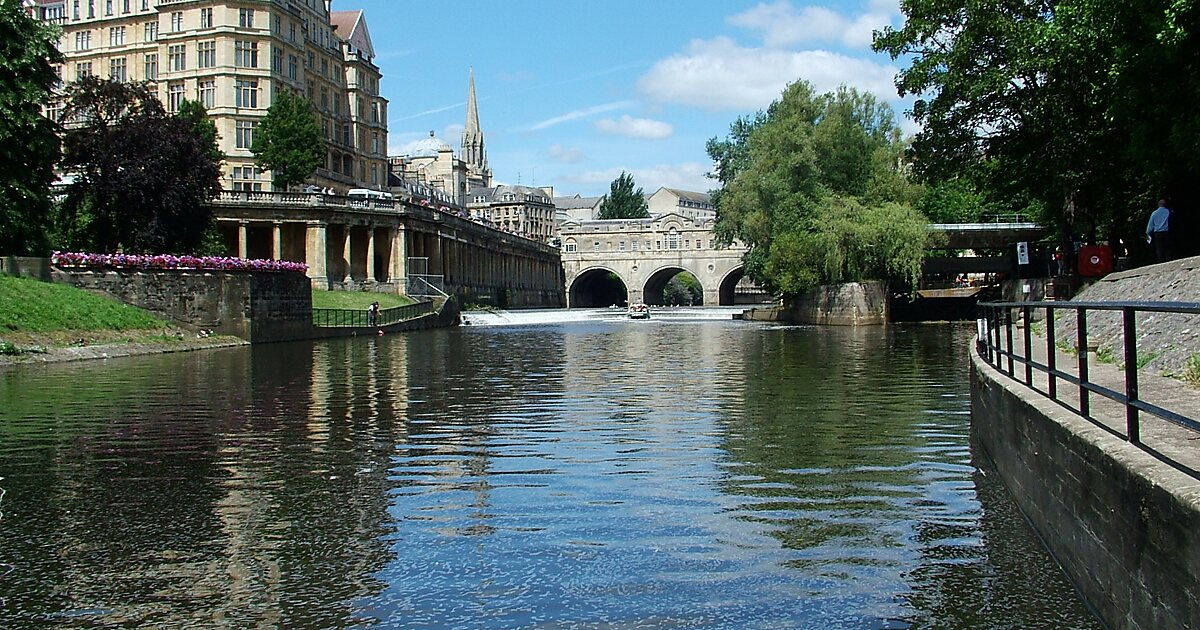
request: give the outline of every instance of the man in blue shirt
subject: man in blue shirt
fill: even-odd
[[[1154,246],[1157,262],[1164,262],[1170,260],[1170,240],[1169,227],[1171,212],[1167,206],[1167,201],[1164,199],[1159,201],[1158,207],[1151,215],[1146,228],[1147,241]]]

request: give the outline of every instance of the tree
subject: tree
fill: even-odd
[[[911,114],[922,127],[912,146],[918,173],[933,183],[973,170],[987,174],[985,193],[994,200],[1019,199],[1019,203],[1048,210],[1046,218],[1066,233],[1134,236],[1144,226],[1146,209],[1160,196],[1181,195],[1183,204],[1198,207],[1200,162],[1194,147],[1200,124],[1193,105],[1200,92],[1195,5],[1191,1],[1139,0],[1124,2],[1017,0],[982,4],[953,0],[907,0],[901,5],[906,17],[904,27],[876,32],[874,49],[912,60],[896,79],[900,93],[918,95]]]
[[[60,145],[54,124],[41,114],[41,106],[49,101],[51,91],[58,81],[52,65],[63,59],[56,46],[58,33],[54,28],[30,17],[19,0],[0,0],[0,254],[39,255],[46,253],[51,200],[50,187],[56,177],[53,168],[60,155]]]
[[[197,119],[194,107],[179,116],[166,113],[150,84],[124,83],[89,76],[68,86],[64,120],[72,121],[65,132],[63,165],[75,178],[69,186],[55,225],[60,246],[104,252],[121,250],[133,253],[195,253],[212,224],[212,212],[207,203],[220,189],[220,167],[216,158],[215,135],[209,133],[208,121]]]
[[[610,194],[602,201],[598,214],[598,219],[630,219],[649,218],[649,213],[643,190],[639,187],[635,189],[635,183],[632,175],[624,172],[610,184]]]
[[[893,278],[916,282],[928,237],[926,220],[911,207],[921,190],[908,181],[903,168],[903,146],[891,109],[871,96],[846,87],[824,95],[816,95],[808,83],[801,81],[791,84],[764,114],[737,120],[726,140],[711,139],[707,146],[722,188],[713,195],[717,200],[717,218],[714,230],[722,243],[741,242],[750,247],[745,259],[746,274],[759,283],[786,294],[796,294],[819,284]]]
[[[277,92],[266,116],[257,128],[251,150],[261,167],[272,171],[275,186],[285,190],[308,179],[318,167],[324,164],[326,152],[313,106],[309,100],[284,88]]]

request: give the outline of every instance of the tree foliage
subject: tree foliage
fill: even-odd
[[[818,96],[807,82],[793,82],[766,112],[735,121],[726,140],[710,139],[707,148],[716,165],[714,175],[723,186],[713,194],[718,209],[715,230],[722,244],[740,241],[751,248],[745,259],[747,276],[784,294],[795,294],[820,284],[875,279],[899,278],[916,281],[927,240],[926,220],[910,207],[921,191],[907,181],[903,167],[903,145],[891,109],[871,96],[846,87]]]
[[[649,217],[649,213],[643,190],[640,186],[635,189],[635,183],[632,175],[622,171],[620,176],[611,182],[609,195],[602,201],[598,213],[598,219],[636,219]]]
[[[287,189],[306,180],[324,163],[326,151],[321,135],[313,105],[308,99],[287,89],[281,89],[276,92],[265,117],[256,130],[252,151],[261,167],[272,171],[274,184],[277,189]]]
[[[51,64],[62,61],[56,46],[58,33],[53,27],[29,17],[20,0],[0,0],[0,254],[44,255],[48,246],[46,236],[51,204],[50,187],[55,178],[53,168],[60,155],[60,145],[54,124],[40,113],[42,108],[58,80]]]
[[[64,135],[63,166],[74,178],[60,207],[55,227],[59,247],[105,252],[123,250],[130,253],[195,253],[212,223],[212,212],[207,203],[220,189],[220,171],[211,124],[192,107],[179,116],[166,113],[150,84],[117,82],[88,76],[68,86],[64,120],[70,121]]]
[[[1119,3],[1103,0],[992,0],[981,2],[958,0],[904,0],[905,25],[876,32],[875,49],[912,60],[896,79],[900,93],[917,95],[912,115],[922,126],[912,145],[919,174],[935,182],[973,171],[986,175],[984,194],[994,199],[1017,199],[1020,204],[1048,209],[1047,219],[1075,233],[1136,234],[1154,200],[1165,193],[1194,208],[1200,163],[1194,144],[1200,128],[1194,105],[1200,92],[1195,3],[1169,0],[1135,0]]]

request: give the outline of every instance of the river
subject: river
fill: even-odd
[[[469,326],[436,331],[16,368],[0,374],[0,627],[561,628],[722,628],[1099,627],[1013,505],[1002,484],[971,449],[966,351],[972,329],[959,326],[820,328],[738,322],[702,313],[659,312],[647,322],[600,311],[566,322],[547,314],[468,316]]]

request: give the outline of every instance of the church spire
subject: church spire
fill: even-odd
[[[466,121],[462,136],[460,155],[473,179],[479,182],[481,186],[487,187],[491,185],[491,172],[488,166],[484,142],[484,137],[479,122],[473,71],[473,66],[469,72],[469,86],[468,91]]]

